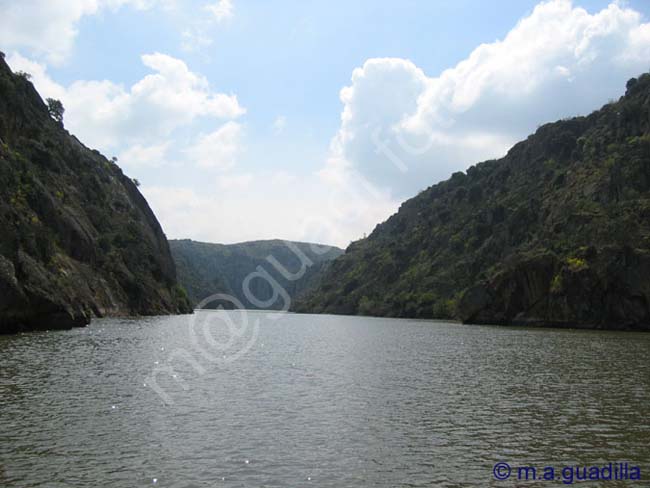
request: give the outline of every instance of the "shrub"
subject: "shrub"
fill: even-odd
[[[59,123],[63,123],[63,115],[65,110],[61,101],[51,98],[47,98],[47,102],[48,108],[49,113],[52,118]]]
[[[376,315],[374,302],[365,295],[360,299],[358,306],[358,313],[362,315]]]
[[[570,270],[574,272],[580,271],[584,269],[588,268],[588,266],[587,262],[583,259],[574,257],[569,257],[566,262]]]
[[[454,317],[457,305],[457,300],[453,298],[451,299],[442,299],[438,301],[433,305],[432,310],[432,314],[433,318],[440,319],[451,319]]]

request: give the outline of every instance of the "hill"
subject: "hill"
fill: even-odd
[[[434,318],[458,318],[468,323],[517,324],[625,329],[650,329],[650,73],[628,81],[626,95],[586,117],[579,117],[540,126],[536,133],[513,147],[504,158],[480,163],[428,189],[403,204],[395,215],[376,227],[368,238],[355,242],[329,268],[317,288],[295,306],[296,311]]]
[[[321,247],[307,243],[276,240],[256,241],[229,245],[205,243],[188,240],[172,240],[170,243],[172,254],[177,265],[179,280],[187,291],[192,303],[196,305],[209,296],[220,293],[234,296],[246,309],[258,309],[262,308],[279,309],[285,306],[282,299],[272,300],[274,295],[273,280],[286,291],[292,300],[300,296],[316,284],[323,271],[331,261],[342,254],[343,250],[333,247],[322,248],[324,252],[320,252]],[[243,287],[246,277],[256,271],[259,267],[269,275],[265,278],[258,277],[250,281],[249,285],[252,301],[246,294]],[[298,275],[305,260],[304,273],[300,278],[295,280],[287,279],[278,268],[269,261],[269,257],[273,258],[291,275]],[[222,305],[226,307],[234,305],[222,302],[211,302],[211,306]],[[266,301],[273,302],[264,307],[259,304]]]
[[[96,151],[91,151],[65,130],[56,112],[52,114],[24,73],[14,74],[0,55],[0,230],[0,333],[37,329],[64,328],[87,325],[92,316],[166,314],[191,311],[186,298],[177,284],[175,268],[164,233],[150,208],[132,180],[123,174],[119,167]]]

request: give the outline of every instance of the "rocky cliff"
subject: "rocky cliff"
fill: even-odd
[[[65,130],[60,120],[52,116],[25,74],[13,74],[4,59],[0,59],[0,334],[21,330],[63,328],[86,325],[92,316],[165,314],[191,311],[189,304],[177,284],[175,268],[164,233],[150,208],[132,180],[124,175],[118,166],[95,151],[91,151]]]
[[[621,329],[650,329],[650,73],[628,82],[625,96],[590,115],[543,125],[535,134],[512,148],[504,158],[479,164],[429,188],[403,204],[397,214],[378,226],[368,238],[352,244],[343,256],[335,261],[314,291],[295,308],[300,311],[438,318],[459,318],[468,323],[518,324]]]
[[[321,275],[331,261],[342,254],[342,250],[335,247],[326,247],[300,242],[288,242],[276,240],[255,241],[229,245],[205,243],[188,240],[171,240],[170,245],[178,269],[179,281],[185,287],[194,306],[213,294],[227,294],[237,299],[245,308],[252,309],[264,308],[279,309],[285,306],[282,299],[273,300],[275,285],[285,290],[292,301],[302,295],[316,285]],[[259,270],[261,267],[263,275],[251,280],[246,286],[254,300],[247,297],[244,291],[244,284],[247,277]],[[219,305],[232,308],[233,303],[211,302],[207,307]],[[283,276],[284,270],[293,277],[300,278],[293,280]],[[260,308],[258,304],[267,301],[271,304]]]

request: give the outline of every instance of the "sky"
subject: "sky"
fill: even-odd
[[[28,72],[42,96],[60,99],[66,108],[64,126],[87,145],[115,158],[126,174],[137,179],[168,237],[227,243],[276,238],[345,246],[367,234],[418,192],[476,163],[505,155],[510,147],[544,123],[588,113],[623,94],[626,80],[650,69],[650,1],[552,0],[479,0],[320,0],[0,0],[0,47],[12,69]]]

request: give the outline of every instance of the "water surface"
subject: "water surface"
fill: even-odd
[[[516,465],[587,465],[623,461],[639,464],[646,480],[650,474],[650,334],[467,326],[437,322],[346,317],[230,312],[201,312],[192,317],[169,317],[134,320],[103,319],[84,329],[0,337],[0,487],[274,487],[515,486],[515,482],[494,482],[492,466],[501,460]],[[555,486],[531,481],[518,486]],[[612,483],[602,486],[634,486]]]

